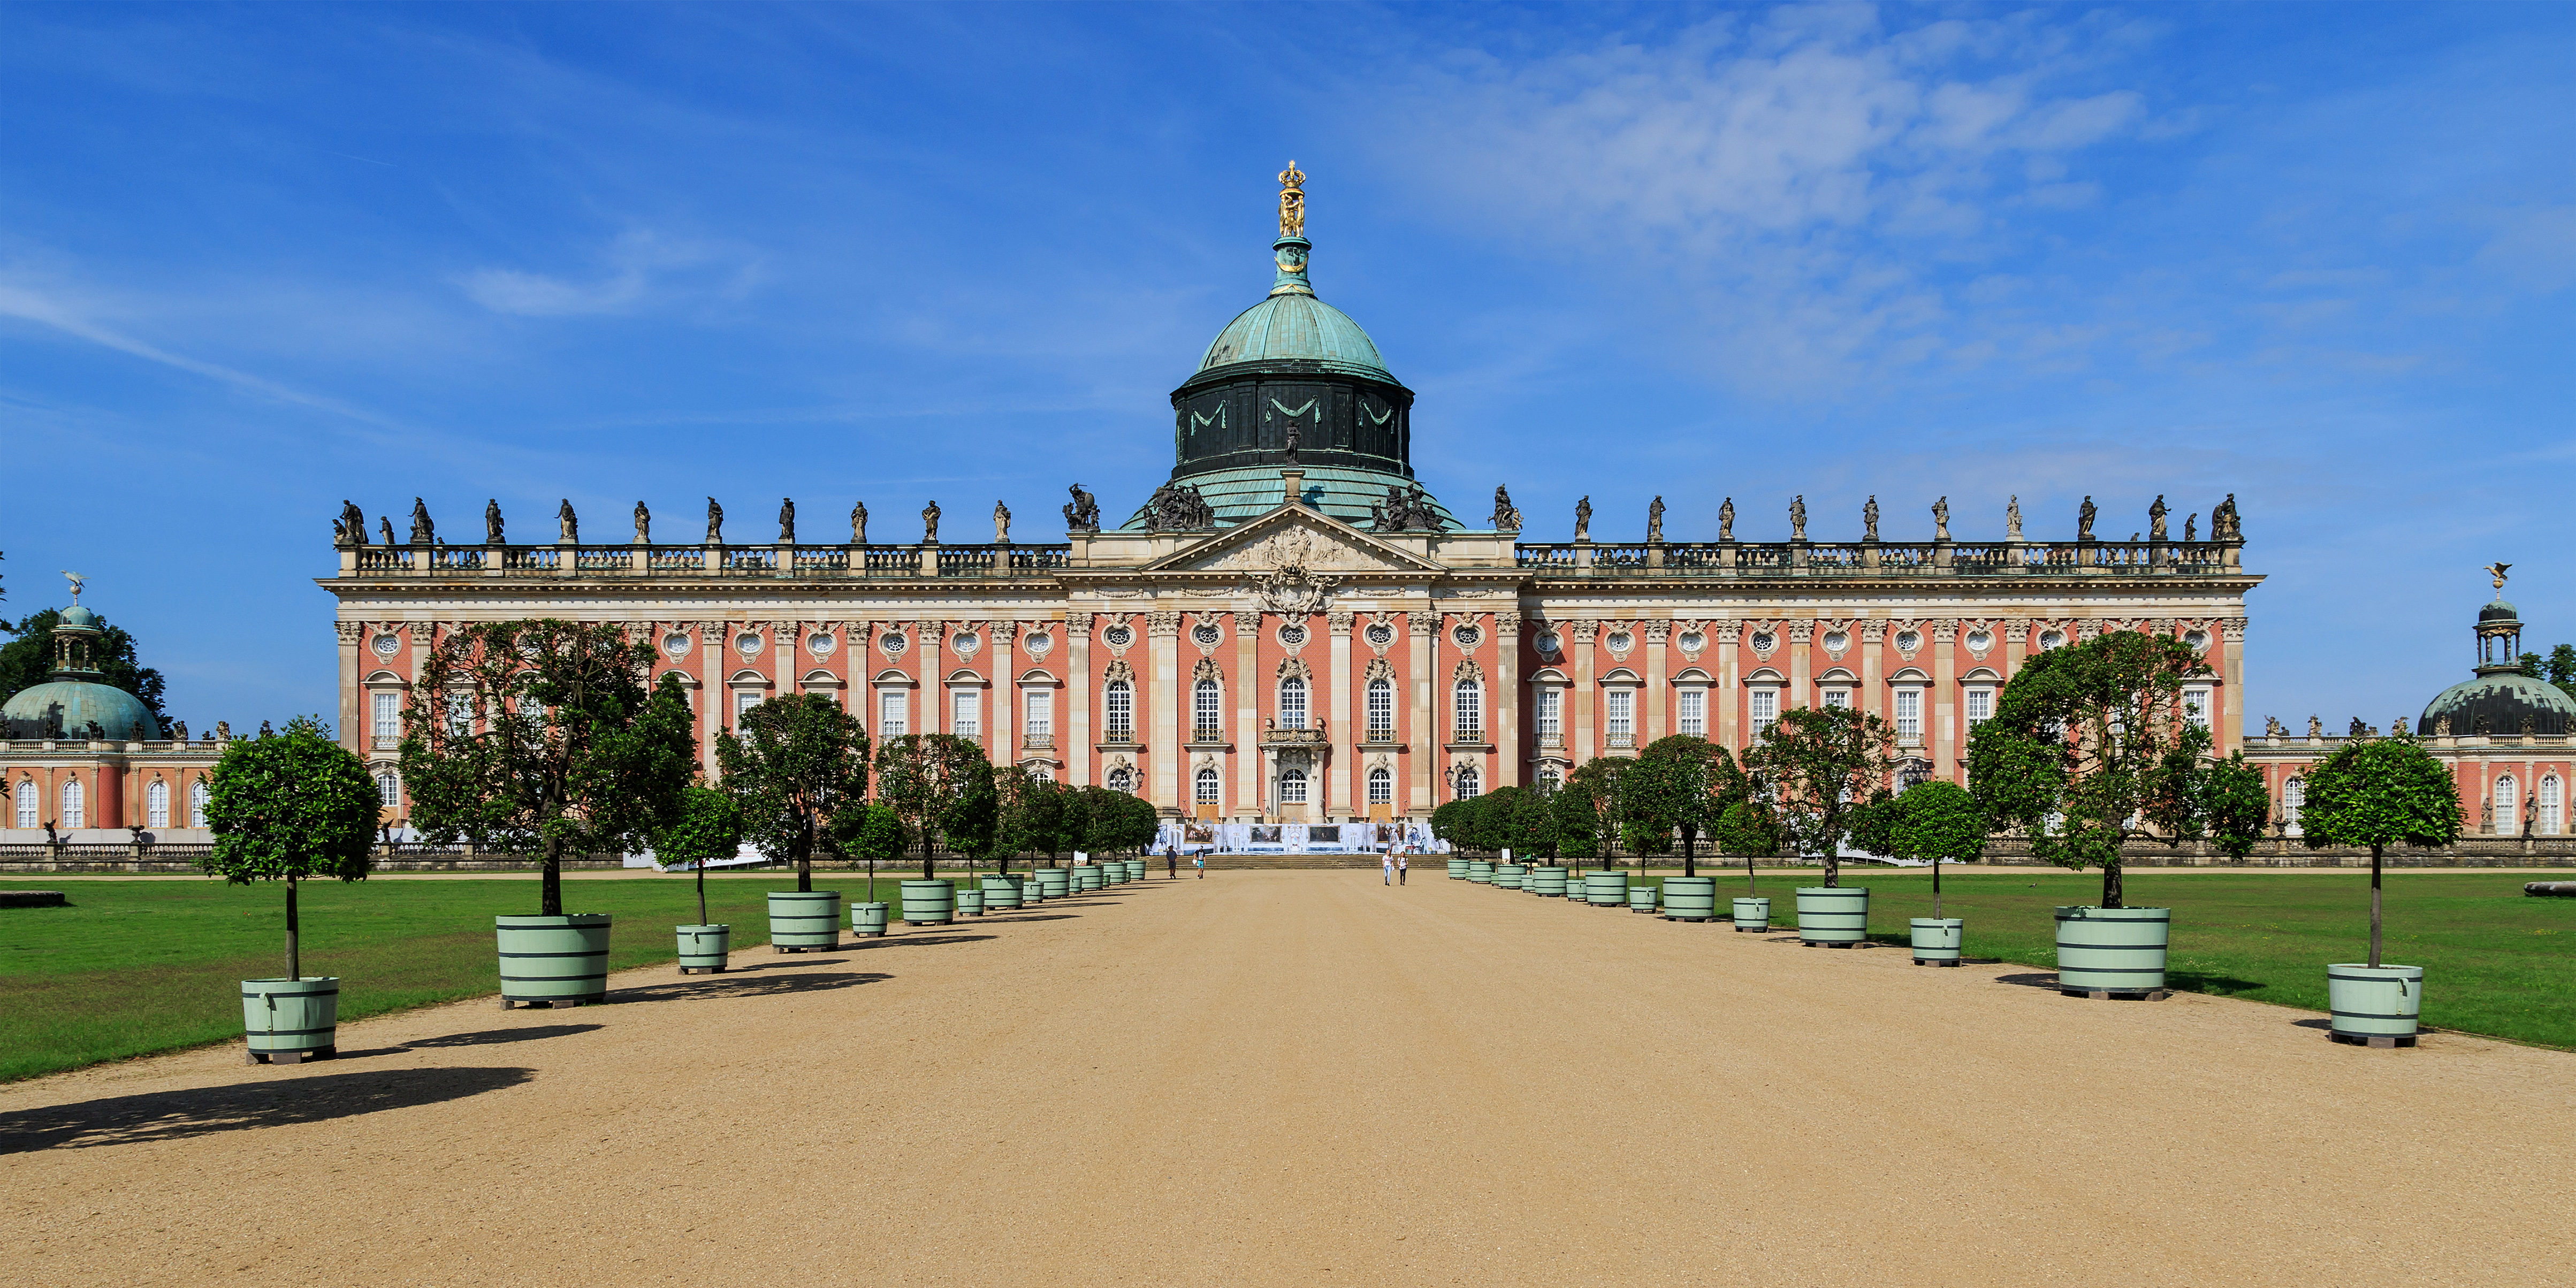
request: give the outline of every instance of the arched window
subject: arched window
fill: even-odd
[[[2543,835],[2560,835],[2564,823],[2563,798],[2563,786],[2559,777],[2552,774],[2543,777],[2538,784],[2536,803],[2538,807],[2537,832]]]
[[[1393,781],[1391,771],[1383,766],[1370,769],[1366,780],[1367,802],[1372,805],[1391,805],[1393,793],[1392,788]]]
[[[1194,777],[1194,798],[1197,803],[1211,805],[1219,803],[1220,779],[1218,771],[1212,767],[1203,767],[1197,771]]]
[[[168,784],[164,781],[156,779],[147,785],[145,794],[147,826],[155,828],[165,828],[169,826],[169,814],[170,796]]]
[[[1279,729],[1300,730],[1308,727],[1307,683],[1302,677],[1292,676],[1280,681],[1277,725]]]
[[[2493,794],[2493,832],[2497,835],[2519,834],[2520,818],[2518,812],[2520,799],[2517,780],[2511,774],[2504,774],[2495,779]]]
[[[397,810],[400,806],[400,786],[398,777],[393,772],[383,772],[377,776],[376,780],[381,808]]]
[[[1051,769],[1044,765],[1029,765],[1028,772],[1035,781],[1042,783],[1050,783],[1054,781]]]
[[[1304,805],[1308,800],[1308,778],[1305,770],[1292,768],[1282,772],[1279,782],[1279,797],[1282,805]]]
[[[1463,766],[1456,775],[1456,798],[1462,800],[1473,799],[1481,794],[1481,783],[1479,771],[1473,766]]]
[[[1133,741],[1134,715],[1132,685],[1124,680],[1111,682],[1106,688],[1104,706],[1106,739],[1114,743],[1128,743]]]
[[[1107,785],[1111,790],[1126,794],[1133,794],[1135,787],[1135,775],[1133,769],[1126,767],[1120,767],[1109,772]]]
[[[208,826],[207,813],[210,795],[208,786],[203,778],[191,781],[188,793],[190,828],[204,828]]]
[[[1374,742],[1392,742],[1394,737],[1394,697],[1392,681],[1381,678],[1368,682],[1365,698],[1365,713],[1368,740]]]
[[[24,829],[40,827],[39,792],[32,780],[21,779],[14,789],[15,826]]]
[[[84,785],[75,777],[65,781],[61,790],[61,805],[59,813],[59,826],[65,830],[86,828]]]
[[[2303,778],[2293,777],[2284,781],[2280,803],[2280,821],[2285,834],[2297,835],[2300,831],[2300,814],[2304,804],[2305,788]]]
[[[1221,716],[1222,695],[1220,685],[1212,678],[1198,680],[1193,690],[1194,738],[1200,742],[1215,742],[1220,740],[1222,723]]]
[[[1552,791],[1560,787],[1562,782],[1560,774],[1556,766],[1543,766],[1537,776],[1542,789]]]
[[[1483,708],[1480,686],[1472,680],[1461,680],[1454,688],[1455,740],[1461,742],[1482,742],[1483,730]]]

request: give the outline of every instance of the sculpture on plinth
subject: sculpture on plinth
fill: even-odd
[[[1867,498],[1863,511],[1864,527],[1864,541],[1873,543],[1879,541],[1879,529],[1880,511],[1873,494]]]
[[[497,498],[487,500],[485,515],[488,545],[505,544],[503,515],[497,503]]]
[[[435,543],[434,525],[422,499],[416,496],[411,519],[411,545],[425,546]]]
[[[1935,541],[1940,542],[1947,542],[1951,540],[1949,528],[1949,508],[1946,502],[1946,495],[1936,500],[1931,509],[1935,522]]]
[[[925,529],[923,544],[936,544],[938,539],[938,527],[941,511],[936,501],[932,500],[926,505],[921,514]]]
[[[634,543],[639,544],[650,544],[651,515],[648,506],[640,499],[633,509],[634,531]]]
[[[562,498],[558,511],[559,541],[565,543],[578,543],[578,526],[577,515],[568,498]]]
[[[723,540],[721,528],[724,517],[724,511],[716,499],[711,496],[707,498],[707,524],[705,544],[712,545],[721,545]]]
[[[1069,487],[1072,499],[1062,508],[1068,530],[1098,531],[1100,526],[1100,511],[1095,497],[1077,482]]]
[[[2077,541],[2086,542],[2095,540],[2093,528],[2098,511],[2091,497],[2086,495],[2079,509]]]
[[[783,498],[778,517],[780,532],[778,541],[783,544],[793,544],[795,540],[795,505],[791,498]]]
[[[2221,503],[2213,509],[2211,535],[2212,541],[2242,541],[2241,523],[2234,495],[2230,492]]]
[[[1009,535],[1009,526],[1012,517],[1010,511],[1002,501],[998,499],[993,514],[995,529],[995,544],[1008,544],[1010,540]]]
[[[1385,502],[1370,505],[1374,530],[1379,532],[1440,531],[1441,524],[1436,510],[1422,487],[1417,482],[1408,487],[1388,486]]]
[[[1792,540],[1802,542],[1806,540],[1807,510],[1803,503],[1803,494],[1794,497],[1789,510],[1792,527]]]
[[[341,515],[334,523],[335,542],[339,544],[361,546],[366,545],[366,533],[363,511],[352,502],[344,499]]]
[[[388,516],[379,516],[381,544],[387,547],[392,547],[398,544]]]
[[[1575,509],[1575,523],[1574,540],[1579,542],[1589,540],[1588,527],[1593,512],[1587,495],[1580,498]]]
[[[1147,531],[1195,531],[1215,527],[1215,510],[1195,486],[1167,482],[1156,489],[1144,506],[1143,517]]]
[[[2022,514],[2018,506],[2017,495],[2009,497],[2006,517],[2007,541],[2020,542],[2023,538],[2023,523]]]
[[[2149,540],[2159,543],[2166,541],[2169,535],[2167,522],[2169,511],[2163,495],[2159,494],[2149,508],[2148,513],[2150,520]]]
[[[1659,494],[1652,501],[1648,510],[1647,539],[1648,543],[1660,543],[1664,540],[1663,531],[1663,521],[1666,508],[1662,498]]]
[[[850,513],[851,541],[853,545],[863,545],[867,543],[866,530],[868,512],[863,500],[855,502]]]
[[[1521,512],[1512,504],[1505,486],[1498,485],[1495,492],[1494,509],[1490,524],[1496,531],[1518,531],[1522,526]]]
[[[2195,542],[2197,538],[2197,512],[2193,513],[2187,516],[2184,530],[2183,541],[2187,543]]]
[[[1732,541],[1732,526],[1735,516],[1735,509],[1732,504],[1731,496],[1724,499],[1718,514],[1720,541]]]

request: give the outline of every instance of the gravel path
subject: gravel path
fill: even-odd
[[[120,1285],[248,1280],[310,1284],[1655,1284],[2576,1284],[2567,1205],[2576,1195],[2576,1056],[2448,1035],[2393,1053],[2332,1046],[2304,1012],[2206,997],[2119,1004],[2062,998],[2021,967],[1912,968],[1903,950],[1836,951],[1446,881],[1434,867],[1395,891],[1367,872],[1238,873],[1145,884],[810,957],[739,952],[735,974],[681,978],[669,966],[621,974],[614,1006],[502,1014],[487,1000],[344,1025],[339,1062],[253,1070],[227,1047],[0,1086],[0,1243],[15,1283]]]

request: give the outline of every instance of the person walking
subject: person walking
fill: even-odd
[[[1194,857],[1194,864],[1197,879],[1204,879],[1206,862],[1206,850],[1201,850]]]
[[[1167,879],[1176,879],[1177,873],[1177,848],[1168,844],[1166,848],[1167,872]]]
[[[1391,848],[1382,852],[1382,874],[1383,884],[1392,887],[1395,883],[1395,875],[1397,860],[1394,852]]]
[[[1409,869],[1409,853],[1399,853],[1396,858],[1396,870],[1397,884],[1401,886],[1406,884],[1406,879]]]

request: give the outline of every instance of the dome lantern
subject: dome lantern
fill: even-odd
[[[12,695],[0,710],[0,728],[11,738],[146,741],[162,737],[157,720],[142,699],[107,682],[104,668],[107,642],[104,624],[95,612],[77,602],[86,578],[67,571],[75,598],[53,629],[53,664],[46,680]]]
[[[2526,734],[2561,735],[2576,732],[2576,700],[2554,685],[2525,673],[2520,660],[2520,623],[2516,608],[2500,596],[2509,564],[2499,563],[2488,566],[2498,596],[2479,611],[2474,630],[2479,655],[2474,678],[2438,693],[2425,708],[2417,731],[2430,736],[2514,737]]]

